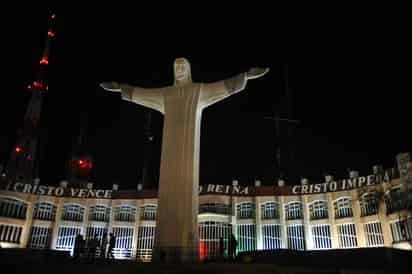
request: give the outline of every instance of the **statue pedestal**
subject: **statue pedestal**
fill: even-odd
[[[159,247],[154,249],[153,248],[152,258],[152,262],[157,263],[179,264],[180,263],[199,263],[200,259],[199,258],[199,252],[198,248],[178,247]]]

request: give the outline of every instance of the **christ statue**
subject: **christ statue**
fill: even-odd
[[[202,111],[209,106],[243,90],[248,80],[259,78],[268,72],[269,68],[253,68],[246,72],[225,80],[210,83],[192,82],[190,64],[186,58],[177,58],[174,63],[174,85],[158,88],[143,88],[126,84],[121,84],[114,82],[107,82],[100,84],[103,89],[113,92],[121,93],[121,97],[125,100],[156,110],[164,114],[164,121],[159,184],[157,221],[153,259],[168,262],[193,262],[199,260],[198,217],[199,197],[198,199],[199,179],[200,131]]]

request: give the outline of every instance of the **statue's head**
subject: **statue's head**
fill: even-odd
[[[176,58],[174,64],[174,70],[175,84],[184,84],[188,82],[191,82],[191,71],[190,64],[188,60],[184,58]]]

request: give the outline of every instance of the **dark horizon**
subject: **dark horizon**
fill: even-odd
[[[312,181],[323,181],[323,173],[328,172],[338,178],[347,177],[347,168],[352,168],[365,175],[372,173],[372,165],[380,164],[387,168],[396,166],[396,155],[401,152],[412,152],[412,133],[408,130],[410,105],[409,98],[411,68],[401,40],[394,39],[379,40],[379,30],[371,30],[366,36],[361,29],[346,35],[304,32],[289,39],[271,35],[280,29],[265,17],[259,29],[258,22],[245,26],[219,18],[212,24],[197,24],[198,30],[180,36],[175,27],[141,18],[114,15],[108,11],[98,13],[80,12],[75,16],[57,11],[56,35],[50,58],[49,89],[44,99],[41,124],[43,129],[41,141],[43,145],[40,177],[43,184],[55,184],[64,179],[72,145],[79,133],[82,125],[86,124],[85,150],[95,158],[92,180],[96,186],[110,187],[111,183],[119,183],[120,188],[134,188],[140,179],[142,166],[144,117],[147,109],[120,99],[119,95],[107,93],[97,85],[103,81],[117,81],[148,87],[173,84],[172,64],[175,57],[186,57],[191,63],[193,80],[208,82],[220,80],[237,74],[255,66],[270,67],[271,71],[263,78],[248,82],[246,90],[205,110],[202,121],[200,168],[200,183],[230,184],[232,179],[238,179],[240,184],[252,184],[254,179],[260,179],[266,185],[274,181],[278,171],[273,169],[276,145],[274,123],[264,118],[280,113],[281,118],[288,114],[281,74],[283,64],[289,64],[289,86],[293,97],[291,118],[301,121],[295,128],[290,143],[295,146],[295,159],[288,168],[293,170],[288,183],[296,184],[302,175]],[[0,164],[6,164],[15,141],[17,129],[23,125],[23,118],[30,96],[25,87],[33,81],[37,71],[47,25],[47,12],[38,13],[25,12],[21,24],[7,23],[9,41],[5,46],[3,91],[1,95],[3,124],[0,145]],[[162,116],[152,110],[154,142],[151,167],[152,187],[156,187],[159,168],[162,125]]]

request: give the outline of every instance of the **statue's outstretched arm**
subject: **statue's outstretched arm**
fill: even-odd
[[[121,93],[122,99],[156,110],[164,114],[164,103],[163,92],[164,88],[142,88],[126,84],[119,84],[115,82],[104,82],[99,85],[104,89],[113,92],[117,92]]]
[[[266,74],[270,70],[267,68],[251,68],[248,72],[240,74],[231,78],[213,83],[207,83],[203,84],[203,86],[200,100],[203,107],[206,107],[224,99],[229,96],[241,91],[246,87],[247,80],[255,79],[260,77]]]

